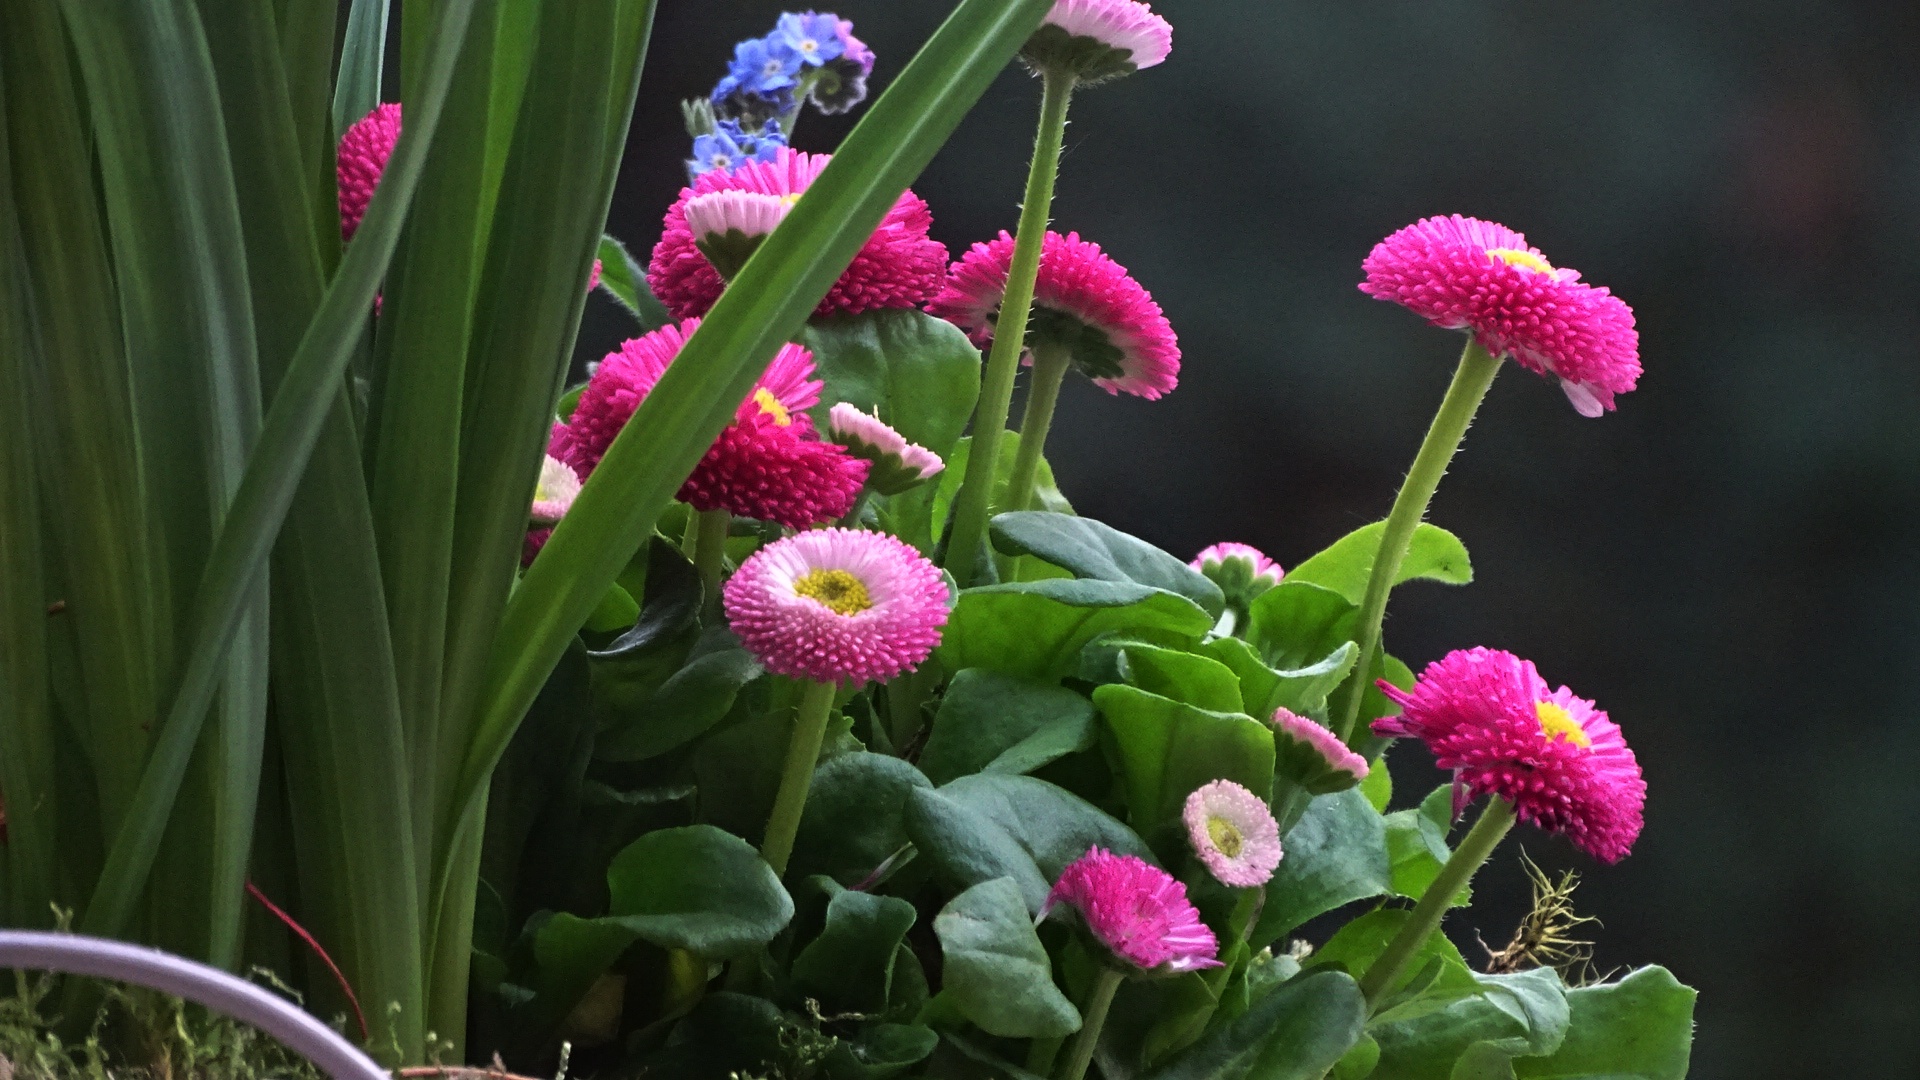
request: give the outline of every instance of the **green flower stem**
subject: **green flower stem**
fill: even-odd
[[[1082,1080],[1091,1062],[1102,1029],[1115,994],[1125,977],[1121,972],[1103,967],[1089,999],[1082,1009],[1083,1023],[1074,1043],[1071,1056],[1061,1076],[1061,1080]]]
[[[1392,985],[1437,927],[1451,902],[1510,830],[1516,820],[1512,805],[1495,796],[1429,886],[1396,936],[1368,969],[1358,984],[1369,1006],[1373,1006]]]
[[[849,529],[859,529],[863,527],[861,523],[864,515],[874,496],[874,490],[870,487],[864,487],[849,512],[837,522],[838,527]]]
[[[1042,455],[1064,378],[1071,365],[1071,351],[1055,346],[1037,346],[1034,351],[1035,359],[1020,434],[1020,441],[1011,473],[1003,512],[1031,509]],[[1022,560],[1006,557],[1000,564],[1002,581],[1019,580]]]
[[[1379,645],[1387,600],[1415,532],[1501,363],[1470,336],[1454,377],[1390,512],[1372,567],[1359,615],[1359,656],[1339,725],[1335,730],[1342,739],[1350,741],[1368,685],[1368,680]]]
[[[809,682],[802,698],[789,746],[782,778],[761,850],[762,855],[778,876],[784,876],[795,839],[837,690],[833,683]]]
[[[731,525],[731,513],[725,510],[693,511],[694,517],[688,528],[695,536],[693,559],[697,571],[705,589],[705,594],[710,601],[718,598],[724,570],[725,545]]]
[[[984,539],[998,462],[1001,434],[1005,427],[1030,313],[1057,174],[1068,109],[1076,77],[1063,71],[1044,74],[1040,122],[1007,282],[984,375],[981,395],[972,427],[973,439],[963,483],[955,499],[953,527],[948,543],[945,565],[963,589],[973,583],[979,549]]]
[[[1046,1077],[1050,1075],[1056,1063],[1059,1052],[1065,1043],[1062,1037],[1032,1038],[1029,1047],[1026,1065],[1027,1072],[1040,1077]]]

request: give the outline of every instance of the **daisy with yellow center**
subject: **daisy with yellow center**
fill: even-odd
[[[1265,802],[1244,786],[1228,780],[1217,780],[1192,791],[1184,806],[1183,818],[1193,850],[1216,879],[1229,886],[1247,888],[1261,885],[1271,878],[1283,855],[1277,822]]]

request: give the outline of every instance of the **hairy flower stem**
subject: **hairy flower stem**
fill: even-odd
[[[731,525],[731,512],[723,509],[703,511],[693,511],[694,517],[688,528],[695,536],[693,560],[709,601],[718,600],[724,569],[725,545]]]
[[[1052,70],[1044,74],[1040,122],[1016,239],[972,430],[972,444],[962,485],[955,500],[953,525],[944,563],[962,589],[973,584],[980,546],[984,540],[1000,450],[1000,436],[1005,428],[1032,303],[1050,211],[1075,75]]]
[[[1061,1080],[1082,1080],[1092,1060],[1099,1037],[1115,994],[1125,977],[1121,972],[1103,966],[1089,999],[1082,1009],[1083,1023],[1074,1043],[1071,1055],[1065,1068],[1060,1075]]]
[[[863,528],[862,520],[868,507],[871,503],[875,493],[871,487],[864,487],[849,512],[836,523],[839,528],[858,529]]]
[[[1064,378],[1071,364],[1071,352],[1059,346],[1037,346],[1034,351],[1034,364],[1020,432],[1020,439],[1010,477],[1002,513],[1030,509],[1037,483],[1039,467]],[[1013,579],[1005,570],[1017,568],[1018,560],[1008,559],[1004,565],[1002,579]]]
[[[1411,958],[1416,955],[1436,928],[1454,898],[1502,840],[1515,822],[1513,806],[1495,796],[1427,889],[1398,933],[1368,969],[1358,984],[1369,1006],[1373,1006],[1395,982]]]
[[[1379,645],[1387,600],[1416,530],[1502,362],[1470,336],[1452,381],[1390,512],[1373,562],[1359,615],[1359,657],[1336,733],[1345,741],[1351,742]]]
[[[798,707],[796,722],[789,744],[784,770],[761,850],[763,857],[778,876],[784,876],[791,853],[819,755],[837,689],[833,683],[809,682]]]

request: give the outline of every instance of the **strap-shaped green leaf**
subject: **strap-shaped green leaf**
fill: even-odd
[[[374,109],[381,100],[381,76],[386,46],[389,0],[352,0],[345,33],[332,105],[333,133],[336,138],[355,122]]]

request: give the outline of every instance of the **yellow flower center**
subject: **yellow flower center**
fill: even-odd
[[[752,399],[763,413],[772,417],[777,426],[786,427],[792,423],[791,413],[772,392],[762,387],[755,390]]]
[[[872,608],[874,603],[867,589],[861,581],[849,572],[837,570],[815,570],[796,580],[793,587],[796,594],[813,599],[840,615],[851,616]]]
[[[786,194],[780,197],[782,203],[789,209],[796,205],[801,198],[803,193],[799,192],[795,192]]]
[[[1543,734],[1550,740],[1563,739],[1584,748],[1591,748],[1591,740],[1582,727],[1566,709],[1552,702],[1542,701],[1536,704],[1536,711]]]
[[[1241,852],[1245,843],[1243,835],[1235,825],[1220,816],[1210,816],[1207,821],[1208,835],[1214,846],[1220,853],[1228,858],[1236,858]]]
[[[1488,254],[1509,264],[1536,273],[1551,274],[1554,268],[1542,257],[1529,251],[1509,248],[1488,249]]]

